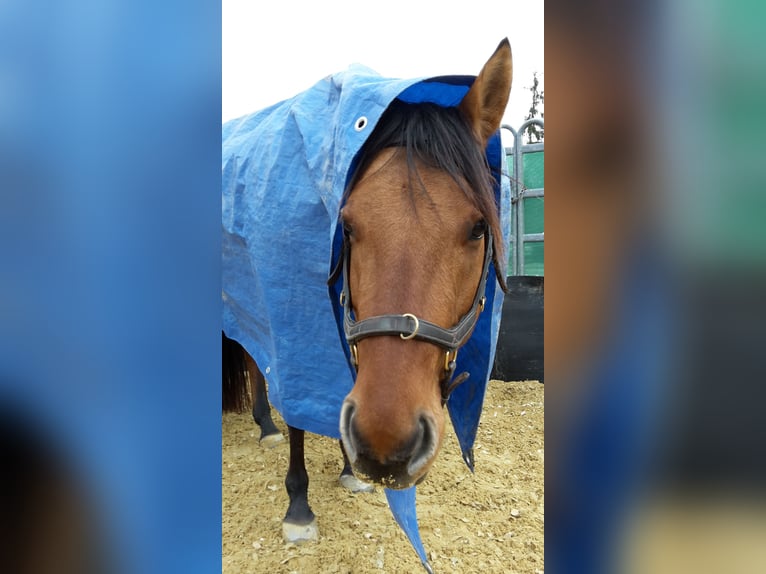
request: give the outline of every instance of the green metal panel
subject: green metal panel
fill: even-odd
[[[524,183],[525,187],[530,189],[537,188],[544,188],[544,151],[537,151],[535,152],[528,152],[524,153]]]

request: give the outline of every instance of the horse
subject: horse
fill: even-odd
[[[355,377],[335,419],[344,458],[357,478],[392,489],[406,489],[423,481],[437,458],[445,432],[444,407],[453,391],[469,377],[467,373],[455,376],[458,350],[469,341],[486,304],[491,280],[504,291],[503,236],[495,191],[501,173],[490,168],[485,152],[489,139],[496,136],[510,94],[512,67],[510,43],[504,39],[476,77],[446,77],[438,80],[468,86],[454,105],[392,97],[374,125],[363,115],[352,124],[357,133],[372,128],[346,172],[339,175],[346,189],[338,206],[320,183],[321,201],[328,209],[339,207],[331,238],[340,253],[335,261],[329,258],[326,279],[330,295],[339,284],[340,293],[330,301],[338,319],[336,339]],[[308,502],[308,479],[303,454],[305,430],[287,420],[290,455],[285,483],[290,502],[283,523],[283,535],[288,542],[318,538],[317,522]],[[255,396],[254,417],[261,427],[263,441],[273,434],[273,424],[263,408],[262,378],[250,351],[277,358],[286,344],[279,338],[244,349]],[[256,209],[251,205],[240,205],[242,181],[234,178],[223,218],[230,217],[229,234],[240,234],[223,250],[249,249],[245,226],[236,223],[236,209]],[[225,161],[224,171],[239,169],[269,147],[285,145],[278,135],[254,142],[251,155]],[[309,292],[297,289],[278,294],[285,299],[284,308],[269,307],[270,314],[258,324],[290,319],[290,307]],[[227,337],[257,339],[257,329],[232,321]],[[231,317],[253,301],[237,300],[224,284],[224,302]],[[293,227],[274,226],[274,241],[292,238],[304,219]],[[307,163],[331,170],[333,157],[329,151],[326,157],[310,158]],[[294,256],[286,244],[281,269],[290,270]],[[290,118],[300,129],[306,117],[301,109],[291,111]],[[332,104],[338,96],[326,89],[320,96]],[[310,365],[306,376],[315,376],[324,365]],[[261,288],[266,276],[252,278],[253,288]],[[230,273],[250,273],[248,266],[237,266]],[[291,169],[300,167],[298,160],[290,159]],[[323,300],[314,304],[324,314]],[[239,127],[255,120],[244,118]],[[258,258],[264,251],[250,250]],[[294,289],[287,282],[281,288]]]

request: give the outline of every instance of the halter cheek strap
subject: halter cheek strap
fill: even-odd
[[[461,383],[468,378],[468,373],[463,373],[453,380],[453,376],[456,366],[457,351],[470,337],[486,302],[485,292],[492,255],[492,230],[488,228],[485,234],[485,253],[481,278],[471,308],[456,324],[449,328],[445,328],[409,313],[380,315],[357,321],[353,318],[349,283],[350,247],[346,241],[343,247],[342,262],[343,286],[340,296],[340,302],[344,310],[344,331],[351,353],[351,361],[354,367],[358,368],[358,353],[356,345],[359,340],[369,337],[399,335],[403,340],[416,339],[428,342],[438,346],[445,350],[444,374],[440,382],[442,389],[442,400],[445,404],[450,393]]]

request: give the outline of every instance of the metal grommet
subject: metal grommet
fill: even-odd
[[[414,326],[413,330],[410,334],[405,336],[404,334],[400,333],[401,340],[408,340],[414,338],[418,332],[419,328],[419,321],[417,317],[412,314],[406,313],[401,316],[411,318],[414,322]]]
[[[366,117],[367,116],[360,116],[356,121],[354,127],[357,132],[361,131],[366,128],[368,121]]]

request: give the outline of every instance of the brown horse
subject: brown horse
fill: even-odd
[[[357,375],[355,385],[343,403],[340,420],[341,441],[356,475],[391,488],[402,489],[422,481],[433,464],[444,436],[444,407],[448,394],[463,378],[453,378],[457,351],[468,339],[484,306],[484,287],[492,260],[502,288],[502,237],[491,172],[484,154],[488,140],[499,128],[510,92],[512,69],[510,44],[502,41],[457,107],[443,107],[429,103],[408,104],[396,99],[383,113],[364,145],[348,184],[341,216],[344,233],[343,255],[331,280],[344,273],[343,301],[345,334]],[[303,457],[304,430],[289,427],[290,461],[285,482],[290,500],[282,531],[287,540],[317,539],[317,526],[307,498],[308,480]],[[268,436],[271,431],[261,412],[253,414]]]

